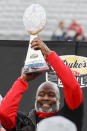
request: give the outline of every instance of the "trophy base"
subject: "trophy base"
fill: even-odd
[[[37,64],[33,64],[25,65],[24,68],[24,73],[29,73],[27,74],[31,73],[29,74],[36,72],[44,72],[49,71],[49,68],[46,63],[45,66],[40,66],[44,64],[42,63],[35,63]]]

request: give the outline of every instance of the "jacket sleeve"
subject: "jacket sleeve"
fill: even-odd
[[[28,83],[23,81],[21,78],[18,78],[16,82],[15,81],[12,87],[8,92],[4,98],[3,99],[0,106],[0,120],[2,124],[4,127],[4,128],[9,129],[11,129],[15,127],[15,117],[17,116],[17,112],[20,100],[21,100],[22,94],[26,91],[28,87]]]
[[[68,66],[66,66],[59,56],[54,52],[53,52],[46,58],[46,62],[47,60],[51,65],[60,79],[63,85],[64,89],[64,95],[66,103],[70,109],[74,110],[75,109],[82,103],[83,96],[82,95],[82,91],[79,84],[73,74]]]

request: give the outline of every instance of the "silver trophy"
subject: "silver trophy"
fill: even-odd
[[[29,34],[30,36],[30,41],[28,49],[27,54],[25,61],[24,68],[24,73],[40,72],[49,70],[49,68],[43,56],[41,51],[39,50],[35,50],[30,47],[30,44],[33,39],[37,37],[38,37],[38,33],[42,31],[46,24],[46,13],[43,7],[38,4],[33,4],[31,5],[26,9],[23,17],[23,22],[26,30]]]

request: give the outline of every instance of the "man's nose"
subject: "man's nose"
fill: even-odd
[[[47,100],[49,99],[49,96],[46,94],[45,93],[44,99]]]

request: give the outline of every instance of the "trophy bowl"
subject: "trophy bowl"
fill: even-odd
[[[37,4],[33,4],[29,6],[25,11],[23,17],[23,21],[26,31],[33,35],[38,34],[45,26],[47,21],[46,18],[46,14],[45,10],[41,5]]]

